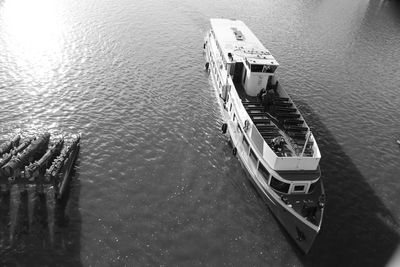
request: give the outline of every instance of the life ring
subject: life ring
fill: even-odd
[[[232,150],[232,153],[235,157],[237,153],[237,149],[235,146]]]
[[[221,129],[222,127],[222,132],[224,135],[227,131],[227,126],[229,126],[225,123],[223,123]]]

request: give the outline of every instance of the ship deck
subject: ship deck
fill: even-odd
[[[320,199],[320,196],[324,194],[323,190],[321,186],[321,180],[319,179],[315,184],[314,190],[308,194],[279,194],[282,200],[288,205],[289,205],[299,214],[315,225],[319,225],[322,219],[322,211],[319,207],[321,200],[324,204],[325,200]]]
[[[247,95],[241,83],[234,83],[237,92],[248,114],[259,132],[269,146],[273,149],[273,139],[280,136],[285,140],[285,143],[280,150],[273,150],[279,157],[290,157],[300,155],[306,142],[308,127],[304,127],[304,122],[300,113],[288,97],[282,97],[279,91],[283,89],[274,90],[273,102],[270,106],[265,107],[259,98]],[[309,140],[302,156],[308,157],[306,156],[313,157],[313,142]]]

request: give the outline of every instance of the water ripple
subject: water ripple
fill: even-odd
[[[396,179],[399,173],[397,140],[400,122],[397,113],[400,101],[399,48],[399,31],[392,13],[387,13],[387,5],[379,6],[373,1],[331,1],[317,2],[241,1],[202,2],[162,1],[63,1],[55,3],[44,0],[29,5],[42,27],[28,27],[26,21],[13,19],[20,10],[14,3],[29,4],[24,0],[0,2],[0,100],[1,140],[6,140],[16,133],[29,135],[46,130],[57,136],[68,133],[82,133],[82,143],[72,200],[67,209],[70,219],[66,241],[76,247],[72,254],[62,250],[52,258],[58,263],[69,263],[68,257],[84,265],[248,265],[295,266],[344,265],[343,259],[354,259],[354,263],[384,265],[391,255],[380,250],[375,259],[368,261],[367,255],[374,253],[371,240],[362,235],[363,231],[378,239],[392,252],[398,241],[398,227],[395,222],[400,220]],[[309,259],[300,256],[254,189],[240,165],[232,155],[226,139],[220,134],[221,116],[207,73],[203,71],[204,61],[201,48],[209,17],[236,17],[245,21],[280,62],[279,77],[282,85],[290,92],[312,128],[321,147],[326,187],[331,199],[323,233]],[[45,255],[51,251],[37,249],[43,256],[37,258],[43,265],[51,265]],[[341,252],[344,243],[353,236],[353,232],[357,234],[351,248]],[[361,204],[367,202],[373,214],[368,214]],[[18,199],[16,193],[12,200],[14,208]],[[6,251],[10,258],[18,252]],[[18,255],[28,255],[29,251],[20,251]],[[359,230],[349,222],[360,224]],[[392,237],[380,238],[380,233]]]

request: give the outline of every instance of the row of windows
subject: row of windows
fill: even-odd
[[[223,54],[222,50],[217,40],[213,31],[211,31],[212,36],[213,35],[217,48],[219,52],[219,55],[223,62],[226,67],[226,63],[228,62],[226,62],[224,57],[222,56]]]
[[[250,149],[250,155],[249,153],[250,158],[254,165],[256,165],[258,160],[257,157],[254,152],[253,149]]]
[[[212,72],[213,72],[215,77],[216,77],[218,84],[219,88],[223,87],[222,86],[222,82],[221,82],[219,73],[214,66],[215,66],[215,62],[211,59]]]
[[[227,62],[226,63],[224,56],[223,58],[223,54],[222,49],[221,49],[219,44],[218,41],[216,41],[217,47],[219,51],[219,55],[222,60],[224,65],[226,66]]]
[[[273,176],[271,176],[267,169],[264,166],[260,161],[258,168],[259,171],[265,180],[266,183],[269,184],[275,190],[282,193],[287,193],[289,192],[290,184],[288,183],[286,183],[277,179]],[[252,149],[250,149],[250,157],[253,161],[257,162],[257,158]]]
[[[249,143],[243,134],[243,141],[242,142],[246,152],[247,150],[248,152],[249,147],[250,147]]]
[[[209,53],[210,57],[210,61],[212,68],[213,73],[214,73],[217,78],[217,82],[218,81],[220,85],[221,83],[220,73],[216,70],[216,66],[218,62],[214,61],[218,58],[212,56],[212,52],[210,51],[213,49],[210,49]],[[217,42],[216,44],[218,45]],[[222,66],[221,64],[220,66]],[[221,88],[221,85],[220,86]]]
[[[275,190],[282,193],[288,193],[290,188],[290,184],[279,180],[275,178],[275,177],[271,175],[261,162],[260,162],[258,166],[258,170],[265,180],[266,183],[268,184]],[[305,183],[304,185],[294,185],[293,190],[293,192],[301,193],[305,192],[306,188],[306,187]],[[250,149],[250,151],[249,156],[253,163],[257,164],[258,159],[257,158],[257,157],[252,149]],[[308,192],[310,193],[315,189],[316,183],[312,183],[309,188]],[[244,136],[243,137],[243,142],[245,145],[246,150],[249,145],[248,146],[248,141],[246,140]]]

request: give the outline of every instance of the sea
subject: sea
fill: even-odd
[[[13,185],[8,201],[2,196],[0,223],[0,266],[392,266],[400,266],[400,146],[397,142],[400,138],[400,10],[398,1],[378,0],[219,0],[150,0],[146,1],[130,0],[0,0],[0,141],[5,142],[17,134],[28,136],[50,131],[53,141],[62,136],[81,135],[81,147],[62,216],[55,211],[54,188],[29,186],[21,194],[21,186]],[[243,20],[280,63],[277,73],[280,84],[288,91],[310,126],[320,148],[322,177],[327,195],[327,203],[321,231],[309,253],[305,256],[294,243],[268,208],[262,196],[258,194],[221,131],[222,118],[211,80],[204,67],[203,44],[210,18],[234,18]]]

